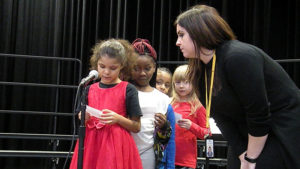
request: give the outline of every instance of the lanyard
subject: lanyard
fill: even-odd
[[[206,127],[209,128],[209,119],[210,115],[211,103],[212,95],[212,91],[214,79],[215,66],[216,58],[216,56],[214,52],[213,57],[212,69],[211,74],[211,80],[209,92],[209,99],[208,96],[208,90],[207,81],[207,77],[206,68],[205,71],[205,78],[206,100]]]

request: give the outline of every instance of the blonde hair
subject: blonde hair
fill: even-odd
[[[133,68],[133,66],[136,61],[137,55],[129,41],[121,39],[107,39],[109,40],[101,41],[95,45],[92,49],[93,54],[90,59],[91,70],[97,70],[97,64],[99,59],[104,56],[108,56],[108,57],[117,59],[120,64],[121,64],[122,68],[119,75],[121,80],[126,80],[126,81],[130,79],[131,72]]]
[[[178,102],[180,102],[180,97],[176,91],[175,88],[175,82],[181,81],[189,81],[189,82],[191,86],[192,84],[188,79],[187,72],[188,74],[188,65],[181,65],[176,68],[173,74],[172,81],[172,99],[171,104]],[[191,107],[191,113],[188,115],[192,115],[195,114],[196,110],[202,106],[201,102],[199,100],[195,91],[194,87],[192,86],[192,91],[189,93],[187,102],[190,103]]]

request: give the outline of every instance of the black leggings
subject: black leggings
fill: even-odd
[[[193,168],[187,167],[175,165],[175,169],[195,169]]]

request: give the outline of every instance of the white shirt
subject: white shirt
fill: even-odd
[[[148,150],[153,147],[154,141],[154,131],[155,127],[154,122],[154,117],[155,113],[159,113],[166,114],[167,112],[168,106],[170,103],[170,99],[168,96],[154,88],[153,87],[154,90],[150,92],[144,92],[138,91],[139,101],[140,105],[143,115],[141,118],[141,129],[139,133],[131,133],[135,141],[140,154],[147,150]]]

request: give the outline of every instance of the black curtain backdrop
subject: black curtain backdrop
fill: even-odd
[[[9,54],[16,54],[65,58],[75,58],[82,61],[82,73],[76,64],[66,61],[59,63],[55,61],[15,58],[0,56],[0,82],[18,82],[52,84],[77,85],[80,79],[78,76],[81,72],[84,77],[89,71],[88,61],[91,54],[91,48],[97,41],[110,38],[124,38],[131,42],[137,37],[149,39],[158,54],[159,61],[184,61],[183,56],[175,45],[177,37],[175,28],[173,24],[179,13],[196,4],[207,4],[215,7],[231,26],[239,40],[253,44],[261,48],[275,59],[299,59],[300,22],[300,1],[296,0],[277,1],[267,0],[63,0],[0,0],[0,53]],[[18,110],[72,113],[76,89],[61,89],[38,87],[16,86],[0,84],[0,110]],[[0,113],[0,133],[43,133],[72,134],[72,118],[40,115]],[[57,142],[49,140],[34,140],[0,139],[0,150],[48,150],[69,151],[70,141],[63,141]],[[35,168],[61,168],[65,159],[60,159],[57,165],[52,162],[56,159],[40,158],[24,158],[0,157],[0,165],[2,169]],[[299,87],[300,83],[300,63],[283,63],[282,65]],[[173,70],[178,65],[162,64]]]

